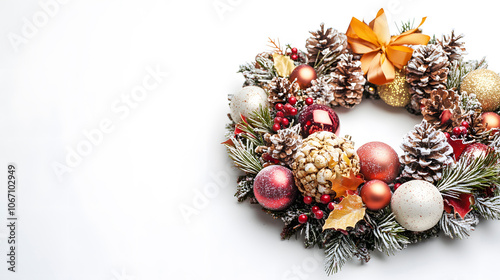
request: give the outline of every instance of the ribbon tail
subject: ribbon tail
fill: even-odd
[[[376,55],[380,55],[380,54],[377,49],[377,51],[373,51],[365,54],[361,57],[360,62],[361,60],[361,68],[366,76],[371,66],[371,63],[376,60],[377,60],[381,59]]]
[[[367,76],[367,80],[372,83],[378,85],[382,85],[390,82],[394,80],[395,75],[395,71],[394,67],[390,62],[385,56],[384,54],[377,53],[373,60],[371,61]]]

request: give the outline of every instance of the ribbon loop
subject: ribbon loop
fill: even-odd
[[[395,67],[400,69],[406,65],[411,57],[414,50],[404,45],[426,45],[431,38],[427,35],[415,33],[418,29],[425,21],[426,17],[422,18],[420,25],[416,28],[407,31],[399,35],[390,37],[389,28],[384,10],[380,9],[377,14],[376,18],[369,23],[369,25],[355,18],[352,19],[346,34],[350,46],[354,53],[363,54],[361,61],[363,70],[366,75],[369,82],[379,85],[385,84],[393,81],[395,74]]]

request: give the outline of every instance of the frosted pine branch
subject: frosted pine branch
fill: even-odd
[[[253,174],[257,174],[263,167],[256,155],[254,150],[255,148],[253,144],[249,141],[246,141],[246,145],[245,145],[234,137],[231,137],[230,139],[234,145],[226,144],[224,145],[227,147],[229,156],[233,161],[236,166],[241,170],[247,173]]]
[[[500,196],[490,197],[492,198],[476,197],[475,200],[475,207],[477,211],[483,218],[488,219],[499,220],[500,218]]]
[[[398,251],[402,250],[410,243],[407,237],[401,234],[406,230],[396,221],[393,213],[390,213],[378,222],[375,222],[374,219],[367,216],[367,219],[373,227],[373,231],[375,238],[375,248],[387,255],[394,255]]]
[[[462,193],[470,193],[476,190],[480,190],[490,186],[491,184],[500,185],[500,168],[497,162],[500,157],[500,155],[496,153],[491,153],[485,156],[480,156],[474,159],[466,156],[462,156],[457,164],[447,166],[444,170],[442,178],[436,185],[436,186],[443,196],[457,198]]]
[[[471,232],[474,231],[474,227],[478,224],[479,220],[474,214],[470,213],[467,214],[463,220],[461,217],[455,218],[453,214],[444,213],[439,223],[440,227],[444,234],[448,236],[453,239],[456,238],[463,239],[469,237]]]
[[[347,261],[351,259],[355,254],[356,250],[356,246],[351,239],[347,236],[343,234],[339,234],[328,242],[325,249],[326,256],[325,269],[328,275],[330,275],[333,273],[337,273]]]

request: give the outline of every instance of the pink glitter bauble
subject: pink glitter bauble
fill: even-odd
[[[255,197],[261,206],[270,210],[283,210],[292,204],[296,197],[297,193],[297,188],[295,185],[292,171],[285,167],[277,165],[272,165],[261,170],[256,177],[254,181],[253,189]]]
[[[388,184],[395,180],[399,174],[400,170],[400,164],[398,156],[394,149],[385,143],[379,142],[370,142],[361,146],[357,151],[360,161],[360,171],[364,176],[365,180],[375,180],[375,179],[383,181]]]
[[[340,123],[338,116],[333,109],[325,105],[318,104],[314,104],[307,107],[303,110],[299,116],[298,120],[302,128],[302,136],[305,137],[309,136],[309,135],[319,131],[328,131],[333,133],[338,134],[339,127]]]

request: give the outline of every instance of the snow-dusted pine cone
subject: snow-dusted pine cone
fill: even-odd
[[[289,166],[292,162],[295,154],[297,150],[302,144],[302,138],[300,134],[300,125],[296,125],[290,128],[278,130],[276,134],[267,133],[263,136],[268,146],[260,146],[256,148],[259,153],[267,153],[273,158],[278,160],[282,163]]]
[[[453,127],[460,126],[463,118],[462,112],[460,104],[460,99],[458,93],[452,89],[448,90],[444,89],[438,89],[431,92],[429,98],[423,99],[422,103],[424,106],[422,110],[422,114],[425,120],[433,126],[444,132],[452,132]]]
[[[322,75],[316,79],[311,82],[312,85],[304,91],[304,96],[310,97],[314,99],[315,103],[327,105],[334,100],[333,89],[332,85],[329,83],[332,78],[328,75]]]
[[[444,34],[442,40],[437,40],[437,43],[442,47],[444,51],[448,56],[450,63],[456,60],[460,60],[466,52],[465,51],[464,42],[460,42],[459,40],[463,39],[463,34],[456,36],[455,37],[454,31],[453,29],[450,36],[445,36]]]
[[[282,102],[286,102],[287,99],[292,96],[296,96],[300,88],[298,83],[289,81],[289,79],[281,77],[274,77],[268,85],[267,88],[269,94],[268,99],[271,104]]]
[[[440,45],[430,44],[424,46],[422,45],[416,46],[412,56],[406,67],[406,74],[407,80],[410,85],[410,93],[412,96],[410,106],[415,112],[420,112],[421,100],[429,97],[431,91],[438,89],[445,89],[449,70],[449,63],[447,54]]]
[[[459,97],[463,115],[462,120],[469,122],[468,135],[480,142],[487,143],[492,141],[495,134],[487,133],[487,128],[485,124],[483,124],[482,113],[482,106],[474,93],[468,93],[462,90]]]
[[[363,72],[361,68],[361,61],[353,59],[353,54],[342,54],[337,65],[332,73],[330,74],[331,78],[331,82],[334,92],[334,99],[331,103],[332,106],[340,106],[348,108],[351,108],[358,104],[362,101],[366,80]]]
[[[306,42],[308,60],[311,66],[316,67],[316,71],[319,73],[327,73],[330,67],[333,67],[335,61],[339,55],[346,51],[347,47],[347,38],[345,34],[331,28],[325,30],[324,23],[321,23],[319,31],[310,31],[311,35]]]
[[[303,141],[302,145],[297,151],[294,161],[291,166],[294,174],[296,184],[298,188],[304,196],[312,196],[318,203],[322,194],[332,194],[336,193],[332,189],[332,181],[338,176],[347,175],[359,173],[360,167],[359,158],[355,152],[353,142],[346,138],[339,137],[330,132],[322,131],[311,134]]]
[[[443,167],[454,162],[452,157],[453,151],[452,147],[448,143],[445,134],[441,131],[436,129],[426,121],[424,119],[420,124],[416,125],[413,130],[408,133],[405,137],[401,147],[404,153],[399,159],[404,168],[401,174],[400,178],[404,180],[423,180],[434,183],[441,179]]]

